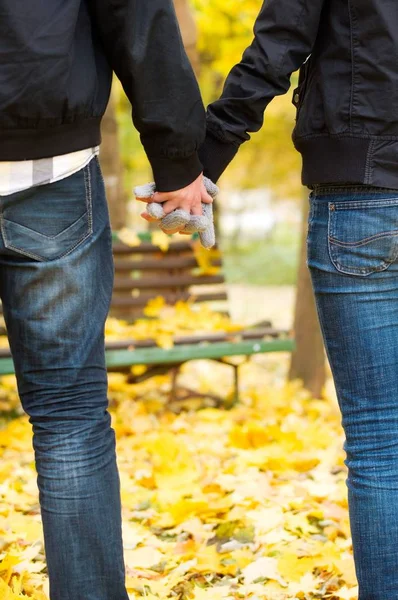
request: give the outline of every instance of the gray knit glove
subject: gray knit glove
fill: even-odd
[[[202,246],[209,249],[215,245],[215,234],[212,204],[202,203],[202,209],[203,215],[199,216],[190,214],[182,209],[177,209],[167,215],[164,212],[162,203],[156,203],[147,203],[146,211],[151,217],[159,221],[163,230],[166,232],[178,229],[186,233],[193,233],[198,232]],[[152,196],[156,191],[156,187],[155,183],[149,183],[144,185],[135,187],[134,192],[137,198],[147,198]],[[203,176],[203,180],[207,191],[214,200],[219,192],[219,188],[209,179]]]

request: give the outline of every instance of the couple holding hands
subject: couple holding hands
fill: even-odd
[[[227,77],[221,97],[205,110],[195,77],[184,50],[171,0],[0,0],[0,233],[0,292],[21,401],[32,427],[51,600],[127,600],[121,526],[120,484],[108,403],[103,329],[109,308],[113,282],[111,228],[98,156],[101,120],[108,102],[113,71],[118,76],[132,105],[132,117],[153,170],[155,184],[136,193],[148,206],[142,217],[159,220],[165,232],[201,232],[203,245],[212,246],[211,205],[217,192],[216,183],[245,141],[263,125],[264,110],[275,96],[288,92],[291,74],[300,68],[298,87],[292,96],[298,112],[292,139],[303,160],[302,181],[311,191],[307,242],[308,260],[322,332],[336,387],[346,441],[347,488],[355,565],[359,586],[359,600],[398,600],[398,39],[398,7],[387,0],[265,0],[254,26],[254,40]]]

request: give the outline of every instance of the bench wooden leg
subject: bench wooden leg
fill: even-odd
[[[200,398],[206,400],[212,400],[218,408],[225,405],[225,399],[221,396],[215,394],[198,392],[200,391],[184,386],[179,386],[177,380],[180,373],[180,369],[183,363],[170,369],[171,385],[169,395],[169,402],[183,402],[192,398]]]
[[[173,365],[155,365],[149,368],[143,375],[135,376],[130,373],[127,378],[127,382],[137,384],[153,376],[163,374],[169,372],[171,382],[169,394],[169,402],[182,401],[186,400],[192,397],[205,398],[215,401],[217,406],[232,406],[239,402],[240,396],[240,374],[239,372],[240,364],[236,364],[222,358],[212,359],[213,361],[232,367],[234,373],[233,377],[234,383],[232,402],[226,402],[225,398],[218,395],[209,393],[205,394],[186,387],[180,388],[178,385],[178,377],[180,374],[181,366],[185,363],[176,363]],[[128,367],[124,370],[128,371]],[[246,361],[249,359],[246,356]]]
[[[124,372],[128,373],[127,383],[136,384],[141,383],[157,375],[164,375],[168,373],[170,369],[169,366],[160,365],[157,365],[146,368],[148,369],[142,374],[140,375],[135,375],[131,373],[131,367],[126,367],[124,370],[120,369],[115,369],[115,371],[120,372]]]
[[[183,397],[178,397],[178,389],[177,379],[180,372],[180,367],[183,365],[179,365],[171,369],[171,386],[169,398],[170,401],[177,400],[185,400],[193,396],[212,399],[216,401],[217,406],[225,405],[225,399],[220,396],[212,394],[203,394],[188,388],[184,388],[185,394]],[[239,372],[240,364],[232,363],[222,358],[220,359],[215,359],[215,361],[232,367],[234,372],[234,388],[232,400],[232,406],[239,402],[240,396],[240,381]],[[245,363],[248,359],[248,358],[247,356]]]
[[[239,384],[240,383],[239,376],[239,370],[240,364],[238,364],[232,363],[225,359],[221,358],[220,359],[216,359],[216,361],[222,364],[232,367],[234,372],[234,389],[233,394],[232,401],[231,405],[234,405],[239,402],[240,397],[240,393]]]
[[[232,365],[234,370],[234,391],[233,402],[234,404],[238,403],[240,398],[239,379],[239,366],[241,365],[234,365],[236,364]]]
[[[170,372],[171,380],[171,384],[169,396],[169,401],[171,402],[176,399],[178,386],[177,383],[177,379],[180,372],[181,365],[177,365],[177,366],[172,368]]]

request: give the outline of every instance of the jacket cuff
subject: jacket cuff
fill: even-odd
[[[156,188],[158,192],[169,192],[178,190],[187,186],[197,179],[203,171],[203,167],[196,152],[186,158],[170,158],[158,156],[149,158],[153,172]]]
[[[216,183],[217,181],[233,159],[239,150],[239,146],[229,142],[222,141],[212,135],[211,133],[207,132],[205,140],[199,150],[199,157],[204,169],[204,175]]]

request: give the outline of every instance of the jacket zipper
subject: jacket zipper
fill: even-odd
[[[309,57],[300,69],[299,74],[299,79],[297,88],[293,91],[293,95],[292,104],[297,108],[296,117],[296,122],[302,107],[307,87],[309,75],[309,68],[311,60],[311,54]]]

